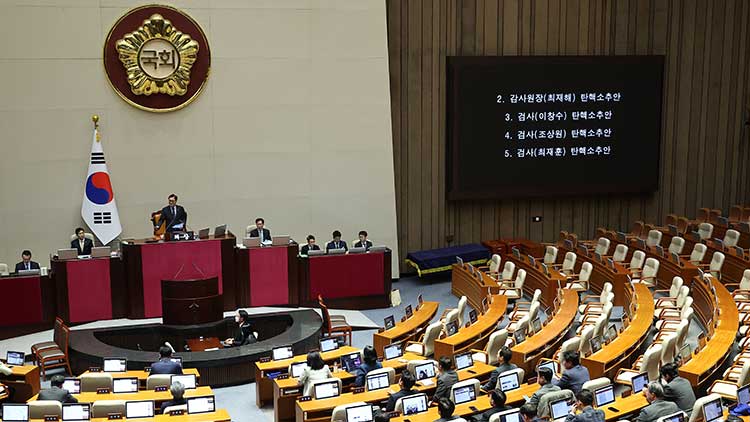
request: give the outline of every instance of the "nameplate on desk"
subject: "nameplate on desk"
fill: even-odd
[[[465,327],[467,328],[470,327],[471,323],[472,322],[468,321],[465,323]]]
[[[49,422],[54,422],[59,421],[59,417],[56,415],[45,415],[44,417],[44,421]]]
[[[312,396],[301,396],[299,399],[300,402],[305,402],[310,401],[312,400]]]
[[[400,412],[394,411],[392,412],[388,412],[387,414],[388,418],[395,418],[400,416]]]
[[[302,392],[301,389],[297,388],[293,388],[289,389],[283,389],[281,394],[287,396],[300,394]]]
[[[110,389],[108,388],[97,388],[96,393],[97,394],[108,394],[110,393]]]
[[[281,380],[289,379],[290,377],[290,376],[287,372],[286,374],[282,374],[277,377],[276,379]]]
[[[172,410],[169,412],[169,416],[180,416],[185,414],[185,410],[183,409],[175,409],[177,410]]]
[[[156,386],[154,389],[155,392],[164,392],[168,390],[168,388],[169,387],[161,385],[163,386]]]
[[[403,323],[404,322],[408,319],[407,318],[406,316],[403,316],[400,321],[401,322]]]
[[[271,361],[271,357],[261,357],[259,361],[261,363],[266,363]]]
[[[88,370],[89,372],[94,373],[100,372],[102,371],[101,367],[90,367]]]
[[[363,387],[355,387],[352,389],[352,393],[355,394],[359,394],[364,392],[365,390],[365,388]]]
[[[144,368],[144,372],[149,373],[151,372],[151,367],[149,366],[145,367]]]
[[[112,413],[107,415],[107,419],[110,420],[119,420],[123,418],[123,415],[119,413]]]

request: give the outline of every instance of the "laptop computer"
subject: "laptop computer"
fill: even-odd
[[[472,401],[476,399],[476,388],[472,385],[468,385],[453,389],[453,401],[456,405]]]
[[[130,401],[126,402],[125,417],[129,419],[144,418],[154,418],[154,401],[150,400],[146,400],[144,401]]]
[[[348,253],[351,254],[361,254],[366,252],[366,248],[362,247],[353,247],[349,249]]]
[[[6,361],[8,365],[23,366],[25,361],[25,353],[16,351],[7,351],[6,356]]]
[[[277,361],[291,358],[293,355],[292,346],[283,346],[272,349],[272,360]]]
[[[712,422],[717,421],[723,418],[723,412],[721,402],[721,398],[717,398],[703,404],[702,411],[703,409],[704,422]]]
[[[687,420],[687,416],[685,412],[681,411],[677,412],[669,415],[667,415],[659,419],[662,422],[684,422]]]
[[[199,239],[207,239],[209,236],[210,228],[203,228],[199,230],[198,235]]]
[[[217,237],[224,237],[226,234],[227,224],[217,225],[214,231],[214,236]]]
[[[456,355],[454,361],[455,359],[456,370],[460,370],[468,368],[473,366],[472,352],[467,352]]]
[[[126,358],[103,358],[103,372],[127,372],[127,362]]]
[[[187,414],[194,414],[214,412],[215,410],[215,396],[203,396],[201,397],[195,397],[187,399]]]
[[[29,409],[27,404],[16,404],[2,403],[3,417],[3,421],[14,422],[24,422],[29,420]]]
[[[609,404],[615,402],[614,389],[614,385],[610,385],[594,390],[595,407],[601,407]]]
[[[520,388],[519,373],[517,372],[512,372],[505,374],[500,374],[497,381],[497,385],[499,385],[501,390],[506,393],[513,390]]]
[[[326,252],[330,255],[346,254],[347,250],[343,248],[339,248],[337,249],[330,249]]]
[[[288,235],[282,235],[278,236],[273,236],[272,239],[272,245],[275,246],[285,246],[289,244],[290,242],[290,236]]]
[[[63,381],[62,389],[67,390],[71,394],[80,394],[81,390],[81,380],[78,378],[74,378],[65,378],[64,383]]]
[[[361,404],[363,405],[352,406],[346,408],[346,422],[370,422],[374,420],[372,405],[368,404]]]
[[[368,253],[385,252],[387,248],[387,246],[383,245],[376,245],[378,246],[373,246],[369,249]]]
[[[139,381],[137,377],[128,377],[126,378],[117,378],[113,380],[113,385],[112,392],[116,394],[127,393],[137,393],[139,386]]]
[[[68,404],[63,404],[62,411],[62,421],[89,421],[91,416],[90,411],[90,404],[86,403],[72,403]]]
[[[107,246],[102,246],[98,247],[93,247],[91,251],[91,257],[94,258],[98,258],[109,257],[111,254],[111,247]]]
[[[319,343],[320,345],[320,350],[322,353],[331,351],[335,350],[339,348],[338,340],[335,338],[327,338],[325,339],[321,339]]]
[[[632,392],[635,394],[642,392],[643,388],[648,385],[648,373],[641,373],[631,378]]]
[[[367,391],[373,391],[388,388],[390,385],[389,377],[388,373],[377,373],[379,374],[369,375],[366,378]]]
[[[29,270],[20,270],[15,273],[19,276],[27,276],[38,275],[42,272],[41,271],[40,269],[31,269]]]
[[[550,402],[550,419],[553,421],[563,421],[570,413],[570,406],[566,399],[561,399]]]
[[[395,359],[403,356],[403,350],[400,344],[392,344],[384,347],[384,356],[385,360]]]
[[[67,248],[63,249],[58,249],[57,254],[59,260],[64,260],[77,259],[78,254],[77,253],[77,249],[71,248]]]
[[[314,385],[314,395],[315,399],[324,399],[329,398],[336,397],[340,395],[339,382],[336,378],[336,380],[320,383]]]
[[[402,404],[403,412],[402,412],[404,416],[412,415],[425,412],[428,410],[427,401],[427,394],[421,393],[402,398]]]
[[[249,237],[243,239],[243,245],[248,248],[253,247],[260,247],[260,238],[258,237]],[[309,251],[312,252],[314,251]]]
[[[501,412],[498,413],[499,417],[499,422],[522,422],[520,414],[520,408],[513,409]]]
[[[322,250],[312,250],[308,251],[308,257],[319,256],[326,255],[326,251],[321,249]]]

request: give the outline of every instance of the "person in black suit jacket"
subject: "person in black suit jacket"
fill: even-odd
[[[390,394],[386,406],[386,412],[393,412],[395,408],[396,401],[402,398],[419,393],[419,391],[413,389],[416,381],[415,377],[408,370],[404,370],[401,376],[399,381],[400,391]]]
[[[312,250],[320,250],[320,247],[316,244],[315,243],[315,237],[311,234],[307,236],[307,244],[302,246],[300,253],[300,255],[305,256],[307,256],[309,251]]]
[[[180,364],[171,360],[172,352],[171,348],[166,346],[162,346],[159,350],[160,356],[160,360],[152,364],[151,367],[150,375],[161,374],[168,374],[179,375],[183,374],[182,368]]]
[[[16,264],[15,269],[16,273],[22,270],[28,270],[41,269],[38,263],[31,260],[32,255],[30,250],[24,250],[22,253],[22,261]]]
[[[231,347],[236,346],[240,346],[248,344],[255,343],[257,340],[254,335],[249,320],[249,314],[244,309],[240,309],[235,317],[235,320],[238,324],[238,328],[237,333],[234,338],[225,339],[225,345]]]
[[[172,395],[172,400],[167,401],[161,404],[161,408],[163,413],[170,407],[180,405],[184,405],[188,403],[184,397],[185,387],[181,382],[177,381],[170,386],[170,391]]]
[[[70,247],[73,249],[77,249],[77,255],[90,255],[93,247],[93,240],[85,238],[85,233],[84,229],[79,227],[75,231],[77,238],[71,241]]]
[[[161,212],[161,222],[166,222],[166,231],[169,232],[185,231],[187,222],[187,214],[184,208],[177,204],[178,197],[174,194],[170,194],[168,197],[168,205],[163,208]]]
[[[62,388],[65,378],[63,375],[54,375],[51,379],[51,388],[43,389],[39,392],[38,399],[41,400],[49,400],[58,401],[61,403],[76,403],[79,401],[74,397],[72,396],[70,392]]]
[[[327,243],[326,248],[327,252],[332,249],[339,249],[343,248],[343,249],[348,251],[348,248],[346,242],[341,240],[342,235],[340,231],[336,230],[332,234],[333,240]]]
[[[373,245],[371,241],[367,240],[368,233],[366,231],[362,230],[361,230],[358,235],[359,237],[359,241],[355,243],[353,247],[363,247],[367,250],[369,250]]]
[[[506,396],[504,392],[500,390],[492,390],[490,394],[490,403],[492,407],[486,411],[480,414],[476,415],[472,417],[473,422],[488,422],[491,416],[502,411],[510,410],[510,408],[505,405],[506,400]]]
[[[268,241],[272,240],[271,234],[269,229],[264,228],[264,219],[259,217],[255,219],[256,228],[251,230],[248,237],[259,237],[261,242]]]

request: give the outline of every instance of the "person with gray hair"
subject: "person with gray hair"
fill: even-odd
[[[645,396],[650,405],[643,408],[634,422],[654,422],[659,418],[681,411],[675,403],[664,400],[664,390],[662,386],[659,382],[650,382],[643,390]]]
[[[172,395],[173,399],[169,401],[163,403],[161,407],[162,411],[165,412],[167,408],[172,406],[185,405],[188,403],[184,397],[185,390],[185,386],[179,381],[175,381],[170,387],[170,391]]]

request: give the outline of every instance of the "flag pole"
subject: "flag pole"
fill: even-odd
[[[95,114],[96,115],[92,115],[92,120],[94,124],[94,128],[96,132],[97,131],[96,137],[96,141],[99,142],[100,142],[100,138],[98,133],[99,121],[99,116]]]

